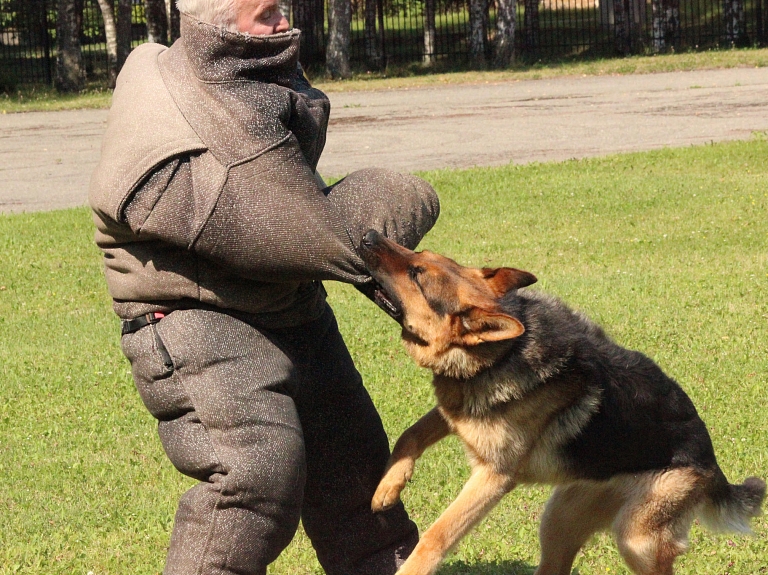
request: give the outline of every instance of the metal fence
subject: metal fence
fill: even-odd
[[[54,0],[27,0],[23,4],[13,5],[8,2],[0,2],[0,84],[19,81],[51,83],[53,75],[52,62],[54,47],[55,23],[51,19],[48,3],[52,4]]]
[[[528,60],[652,53],[660,51],[692,51],[739,46],[763,46],[768,40],[768,0],[741,0],[741,29],[736,32],[727,26],[726,10],[733,0],[679,0],[674,32],[662,44],[658,30],[654,31],[654,13],[661,3],[651,0],[518,0],[515,39],[515,54],[518,59]],[[384,7],[383,16],[379,14],[377,32],[380,37],[380,45],[387,62],[447,61],[465,63],[469,60],[470,46],[469,0],[445,1],[437,10],[434,48],[431,54],[424,53],[425,13],[423,0],[400,3],[397,13],[388,12]],[[351,47],[351,61],[366,63],[365,37],[363,16],[359,8],[353,21]],[[486,55],[490,60],[496,21],[495,3],[491,0],[487,5],[485,21]],[[615,12],[618,3],[624,11],[624,29]],[[526,8],[536,15],[526,14]]]
[[[743,10],[738,38],[728,29],[726,13],[734,0],[518,0],[515,51],[518,59],[550,59],[652,52],[658,49],[658,30],[654,28],[654,12],[661,2],[677,2],[679,14],[674,23],[676,29],[664,48],[678,50],[699,50],[732,45],[735,41],[747,45],[764,45],[766,41],[768,0],[736,0]],[[353,0],[353,16],[349,58],[354,69],[362,69],[391,64],[406,64],[426,61],[460,66],[469,62],[470,46],[469,0],[435,0],[434,39],[425,45],[425,0]],[[56,45],[56,0],[0,0],[0,87],[26,83],[51,83],[54,73]],[[107,62],[104,28],[97,0],[81,0],[83,22],[81,40],[88,79],[99,80],[105,77]],[[146,25],[142,0],[134,0],[132,32],[134,44],[146,41]],[[487,53],[490,58],[496,18],[494,0],[490,0],[485,11],[484,25]],[[302,63],[318,65],[323,59],[322,48],[328,29],[324,19],[316,51],[302,51]],[[375,2],[375,9],[366,14],[364,1]],[[623,13],[616,15],[617,6]]]
[[[4,84],[41,83],[51,84],[55,73],[56,43],[56,0],[0,0],[0,90]],[[82,22],[80,38],[87,78],[97,80],[106,77],[107,63],[106,40],[102,15],[96,0],[80,0]],[[132,39],[135,44],[146,40],[146,30],[142,0],[133,0],[132,29]]]

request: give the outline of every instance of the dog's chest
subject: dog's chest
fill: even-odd
[[[502,417],[486,417],[480,418],[463,416],[459,414],[449,414],[443,411],[444,416],[453,430],[463,443],[473,464],[481,463],[490,465],[501,472],[513,472],[529,448],[530,442],[524,431]]]
[[[462,441],[473,464],[488,464],[499,472],[515,476],[526,482],[534,477],[546,480],[560,468],[552,458],[548,447],[542,444],[542,438],[547,436],[555,414],[564,406],[571,394],[555,387],[542,386],[523,394],[517,400],[514,393],[502,400],[498,392],[493,394],[498,401],[490,401],[479,399],[476,395],[477,388],[467,389],[466,385],[457,385],[435,379],[435,389],[440,411],[455,433]]]

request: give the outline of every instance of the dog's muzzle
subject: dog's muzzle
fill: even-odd
[[[379,262],[379,257],[375,250],[380,243],[381,235],[374,230],[370,230],[364,236],[361,243],[361,255],[368,268],[373,280],[366,284],[357,288],[382,309],[382,310],[399,323],[402,321],[402,308],[397,302],[376,279],[376,268]]]

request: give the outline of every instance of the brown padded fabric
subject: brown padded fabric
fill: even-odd
[[[435,223],[440,208],[433,188],[418,178],[380,169],[358,171],[324,193],[313,172],[324,143],[330,105],[323,93],[310,87],[297,65],[298,30],[263,38],[230,33],[184,16],[181,39],[170,48],[145,48],[128,60],[115,94],[100,165],[92,182],[91,199],[97,228],[96,241],[105,254],[107,283],[120,317],[135,317],[146,312],[200,304],[254,314],[275,313],[295,307],[306,283],[330,279],[359,284],[371,280],[356,250],[363,233],[372,228],[412,248]],[[135,101],[137,95],[155,94],[169,120],[147,116],[147,101]],[[190,147],[178,145],[161,160],[157,159],[172,140]],[[140,83],[150,84],[151,88],[135,88]]]

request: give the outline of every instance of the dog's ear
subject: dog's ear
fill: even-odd
[[[455,336],[465,345],[471,346],[487,342],[496,342],[515,338],[523,334],[525,329],[521,322],[512,316],[498,312],[492,312],[476,307],[466,312],[453,317]]]
[[[528,272],[513,268],[503,267],[501,268],[485,268],[481,269],[484,278],[496,295],[500,297],[509,291],[518,289],[535,283],[537,279],[534,275]]]

